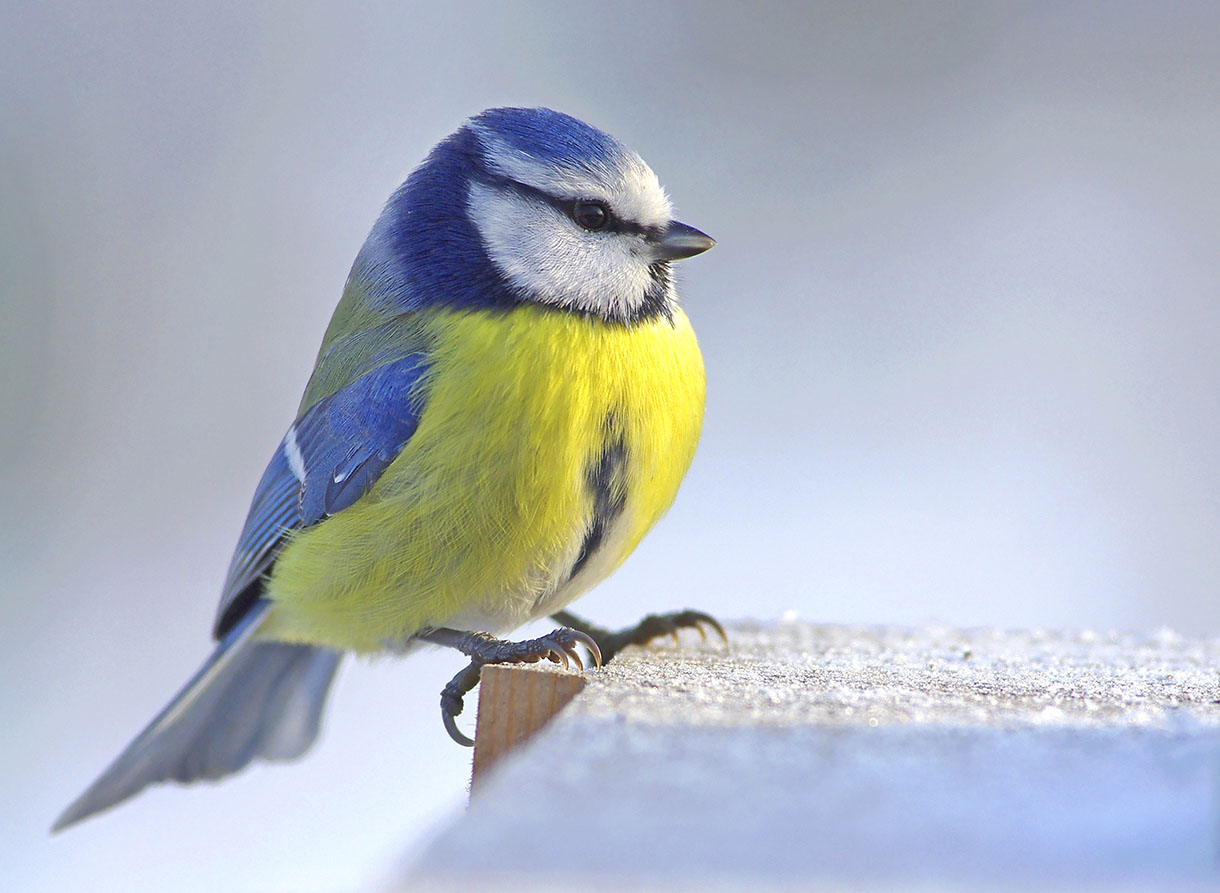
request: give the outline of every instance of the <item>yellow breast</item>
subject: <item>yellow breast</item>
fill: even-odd
[[[264,635],[371,652],[427,627],[452,625],[501,633],[576,596],[617,567],[669,507],[694,454],[703,416],[705,377],[696,340],[684,313],[627,328],[535,306],[504,312],[437,313],[428,323],[436,336],[427,402],[415,434],[365,499],[293,537],[276,562],[266,594],[277,604]]]

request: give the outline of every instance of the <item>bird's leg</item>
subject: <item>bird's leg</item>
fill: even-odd
[[[708,614],[690,609],[678,612],[647,616],[634,626],[615,631],[605,629],[582,619],[566,611],[560,611],[551,615],[552,619],[566,627],[583,633],[595,641],[604,662],[608,662],[626,645],[642,645],[662,636],[672,636],[677,644],[679,629],[694,628],[706,640],[705,624],[716,632],[727,646],[727,635],[719,622]]]
[[[546,659],[562,664],[566,670],[573,660],[579,669],[585,669],[576,647],[579,643],[588,648],[597,667],[602,663],[601,654],[595,638],[580,630],[562,627],[536,639],[514,642],[499,639],[485,633],[439,628],[420,634],[418,639],[454,648],[471,658],[471,662],[444,687],[441,696],[442,717],[447,733],[459,744],[473,747],[474,741],[457,729],[455,717],[462,712],[464,696],[478,684],[482,667],[487,664],[508,663],[531,663]]]

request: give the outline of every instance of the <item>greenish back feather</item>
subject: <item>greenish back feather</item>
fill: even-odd
[[[313,374],[305,389],[297,414],[298,418],[311,407],[372,370],[410,355],[430,352],[434,340],[429,334],[421,314],[417,312],[395,314],[391,311],[371,309],[365,299],[365,289],[350,281],[324,335]]]

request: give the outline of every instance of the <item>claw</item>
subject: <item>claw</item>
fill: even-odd
[[[700,622],[706,623],[715,630],[721,639],[724,645],[728,646],[728,637],[722,625],[712,616],[704,614],[700,614],[699,618]],[[701,633],[704,632],[700,628]]]
[[[468,747],[475,747],[475,742],[458,729],[455,716],[447,711],[442,710],[442,718],[445,729],[452,739],[460,745]]]
[[[700,611],[687,610],[681,613],[679,621],[682,625],[697,629],[702,637],[706,642],[706,633],[702,626],[705,624],[714,630],[719,636],[724,644],[728,644],[727,634],[720,623],[712,616]]]
[[[577,651],[574,646],[570,652],[570,657],[575,663],[578,669],[578,672],[584,672],[584,666],[578,651]]]
[[[474,741],[459,730],[456,724],[456,716],[462,712],[464,695],[474,688],[479,679],[480,665],[473,662],[457,674],[442,690],[440,703],[443,723],[447,732],[456,743],[469,747],[474,746]]]
[[[596,667],[600,668],[603,663],[601,650],[593,637],[581,631],[575,630],[571,630],[571,634],[573,638],[581,643],[588,649]]]
[[[551,651],[551,659],[555,662],[561,664],[565,670],[570,669],[570,662],[568,654],[565,649],[552,646]]]

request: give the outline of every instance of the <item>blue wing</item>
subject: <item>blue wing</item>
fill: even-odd
[[[231,628],[260,596],[262,577],[269,569],[290,531],[312,525],[352,505],[366,494],[414,433],[425,402],[423,380],[428,367],[425,355],[415,353],[372,370],[311,407],[292,425],[267,467],[258,486],[228,572],[217,615],[214,633],[218,638]]]

